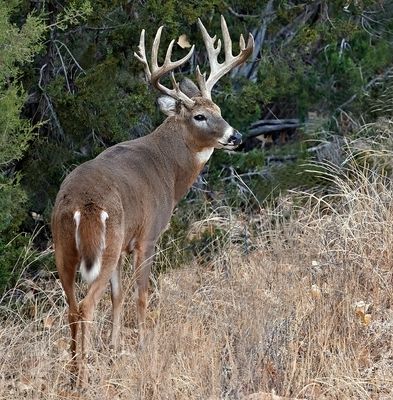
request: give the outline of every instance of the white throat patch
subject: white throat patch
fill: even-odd
[[[199,163],[204,164],[208,161],[212,154],[214,150],[214,148],[213,147],[209,148],[206,148],[203,150],[195,154]]]

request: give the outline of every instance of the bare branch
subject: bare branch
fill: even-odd
[[[61,41],[57,39],[56,39],[52,41],[58,43],[63,47],[64,47],[76,65],[85,75],[86,73],[82,67],[80,65],[67,46]]]
[[[50,98],[47,94],[42,84],[44,70],[47,68],[47,64],[44,64],[40,69],[40,76],[38,84],[38,86],[42,92],[47,104],[47,106],[50,112],[50,116],[54,122],[59,133],[62,138],[66,137],[65,136],[64,131],[61,125],[56,112],[53,106],[52,102]]]
[[[392,74],[393,74],[393,67],[390,67],[381,74],[380,74],[376,76],[372,79],[362,88],[362,92],[365,93],[373,86],[381,82],[387,78]],[[343,108],[347,106],[353,102],[358,96],[358,93],[356,93],[353,95],[347,100],[339,106],[337,107],[335,111],[343,111]]]
[[[224,2],[224,4],[227,8],[230,13],[235,16],[239,18],[258,18],[261,16],[257,14],[242,14],[235,11],[228,3]]]
[[[260,16],[261,24],[251,32],[253,36],[255,41],[254,49],[249,62],[242,65],[232,71],[231,77],[240,76],[246,77],[246,78],[256,82],[258,61],[265,39],[268,25],[276,16],[275,12],[273,10],[273,0],[269,0],[265,8]]]
[[[61,62],[64,75],[66,81],[67,87],[69,93],[72,93],[68,78],[68,75],[66,67],[64,63],[64,61],[59,48],[56,43],[54,43],[60,60]]]

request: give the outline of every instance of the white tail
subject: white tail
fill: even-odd
[[[158,51],[162,29],[159,28],[153,43],[151,66],[147,61],[144,30],[141,35],[137,57],[143,64],[148,81],[166,95],[159,99],[160,108],[168,117],[154,132],[142,138],[121,143],[107,149],[94,159],[82,164],[70,173],[64,181],[57,196],[52,216],[52,227],[57,268],[69,305],[69,319],[72,339],[71,344],[74,372],[77,372],[76,343],[78,323],[82,322],[81,360],[79,375],[79,384],[86,381],[86,357],[89,328],[87,321],[92,321],[95,308],[110,281],[113,307],[111,344],[115,347],[118,340],[122,299],[120,275],[123,254],[134,252],[134,264],[138,289],[137,312],[139,331],[142,340],[144,335],[150,269],[157,240],[169,221],[175,206],[192,185],[215,148],[235,148],[241,141],[241,135],[223,119],[219,108],[211,99],[211,89],[223,75],[246,60],[252,52],[254,38],[250,35],[246,46],[241,37],[239,56],[233,57],[231,43],[225,20],[221,20],[224,42],[225,60],[221,65],[217,60],[221,44],[214,48],[215,38],[210,37],[200,21],[199,25],[202,31],[211,67],[210,77],[206,80],[198,68],[196,77],[199,87],[188,79],[177,84],[172,71],[183,64],[191,57],[194,46],[185,57],[178,61],[170,60],[174,41],[169,45],[163,65],[158,66]],[[75,278],[78,267],[89,286],[86,296],[78,305],[75,294]],[[160,79],[170,72],[173,88],[169,89],[160,83]]]
[[[81,217],[81,213],[78,209],[74,214],[74,220],[76,225],[75,234],[75,241],[77,250],[81,257],[80,264],[80,271],[83,279],[90,284],[97,278],[101,270],[102,256],[106,245],[105,241],[106,227],[106,222],[108,215],[106,211],[102,210],[99,215],[101,223],[101,227],[98,223],[91,229],[90,225],[80,227]],[[94,232],[94,229],[94,228],[98,226],[98,232]],[[84,233],[81,239],[81,229]],[[94,238],[94,233],[97,234]]]

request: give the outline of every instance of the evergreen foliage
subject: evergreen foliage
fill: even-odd
[[[48,224],[53,201],[62,180],[75,166],[93,157],[108,146],[149,133],[163,118],[155,108],[155,94],[144,84],[142,68],[132,55],[138,45],[141,28],[146,28],[147,42],[151,42],[158,26],[165,25],[161,58],[170,39],[186,34],[189,42],[196,45],[195,56],[178,74],[192,77],[196,64],[206,71],[208,64],[196,22],[201,17],[209,32],[220,32],[219,13],[225,16],[233,38],[251,31],[261,46],[248,71],[241,69],[224,78],[214,90],[214,96],[224,115],[232,125],[245,132],[251,123],[262,118],[299,118],[306,122],[313,113],[326,122],[324,132],[334,130],[334,134],[352,134],[342,124],[342,117],[349,117],[353,121],[373,122],[389,108],[385,99],[391,99],[391,81],[393,58],[393,5],[388,1],[316,1],[294,2],[284,0],[244,1],[201,0],[137,1],[50,0],[34,2],[12,0],[0,2],[0,230],[1,272],[8,276],[16,261],[22,232],[31,232],[37,223],[26,210],[42,216],[44,224]],[[257,149],[232,155],[216,152],[205,175],[210,190],[228,194],[233,204],[244,207],[240,186],[231,180],[231,166],[242,176],[259,201],[290,188],[312,186],[319,183],[317,178],[306,174],[304,164],[311,157],[306,148],[327,135],[315,130],[310,136],[306,130],[300,141],[278,149]],[[267,164],[268,157],[295,154],[295,161],[273,166]],[[183,56],[186,50],[175,45],[174,58]],[[38,240],[46,246],[49,236],[41,235]],[[0,276],[0,286],[9,278]]]
[[[41,18],[32,14],[28,15],[20,27],[11,21],[18,11],[19,1],[13,1],[5,2],[0,2],[0,58],[1,62],[0,75],[0,208],[0,257],[1,261],[0,274],[0,291],[11,277],[11,272],[19,257],[19,253],[25,242],[21,236],[17,236],[20,226],[26,218],[26,195],[20,183],[20,172],[17,167],[17,163],[25,153],[32,138],[33,128],[29,121],[21,116],[21,112],[27,96],[20,79],[22,67],[27,63],[32,63],[34,55],[41,49],[41,39],[44,32],[45,26]]]

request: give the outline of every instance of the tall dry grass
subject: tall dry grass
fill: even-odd
[[[17,289],[19,300],[10,302],[4,296],[1,307],[0,349],[0,397],[6,399],[225,399],[267,398],[260,393],[273,393],[290,398],[317,399],[393,399],[393,313],[392,306],[393,216],[393,195],[391,182],[383,174],[359,165],[358,159],[349,158],[345,169],[326,166],[325,174],[332,184],[325,193],[294,193],[281,199],[274,205],[251,217],[232,212],[227,208],[218,209],[204,220],[193,224],[189,232],[202,231],[217,223],[225,233],[221,249],[208,263],[197,258],[189,265],[174,266],[154,279],[148,314],[149,334],[143,350],[137,346],[132,272],[126,267],[124,282],[126,290],[121,350],[113,355],[107,348],[110,325],[110,294],[106,294],[96,314],[89,365],[91,381],[85,393],[77,393],[68,386],[69,336],[62,290],[56,277],[44,275],[32,280],[20,280]],[[166,259],[164,250],[159,262]]]

